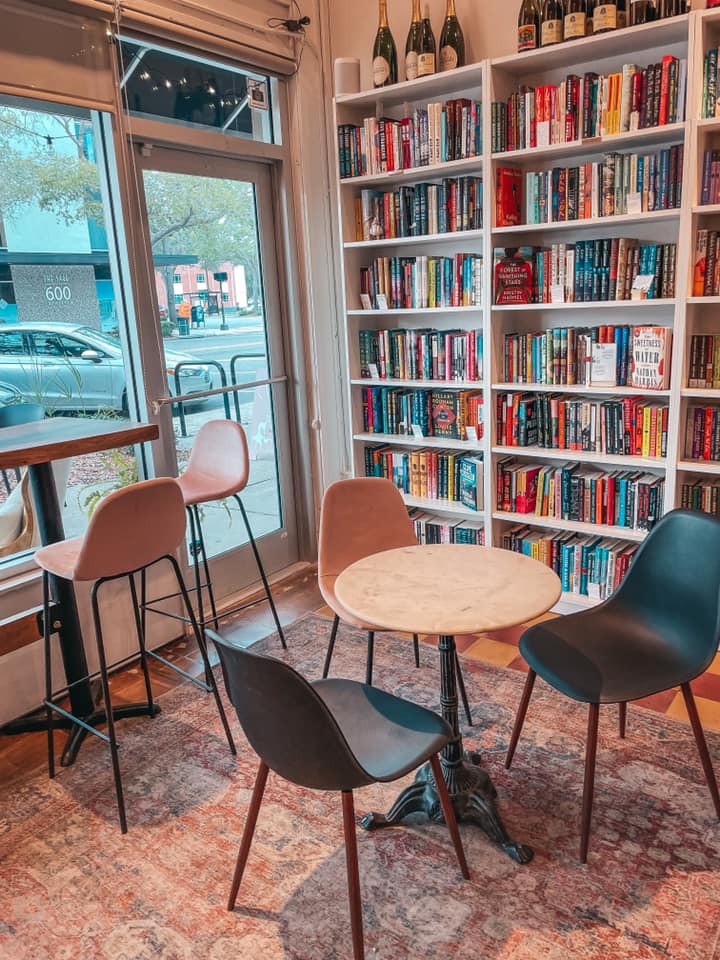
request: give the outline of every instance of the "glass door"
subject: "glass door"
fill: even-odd
[[[242,499],[268,573],[287,566],[298,558],[282,328],[281,279],[276,258],[271,173],[266,165],[154,147],[142,161],[142,185],[154,274],[155,311],[171,396],[185,398],[172,404],[177,471],[184,470],[196,433],[206,421],[223,418],[240,422],[246,431],[250,455],[250,479]],[[202,523],[218,601],[258,579],[239,507],[231,498],[202,506]],[[223,394],[203,395],[218,388],[232,388]]]

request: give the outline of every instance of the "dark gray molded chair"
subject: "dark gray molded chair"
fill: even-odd
[[[690,685],[713,661],[720,637],[720,521],[702,513],[676,509],[660,520],[640,547],[622,584],[608,600],[591,610],[543,622],[525,631],[518,648],[530,667],[508,750],[505,766],[510,768],[537,675],[568,697],[589,704],[589,714],[582,813],[580,860],[586,863],[591,819],[600,704],[619,703],[620,736],[625,737],[627,703],[676,687],[681,688],[716,813],[720,817],[720,794]]]
[[[0,407],[0,429],[13,426],[22,425],[45,419],[45,409],[42,404],[29,402],[16,403]],[[1,470],[4,485],[8,494],[12,491],[7,470]],[[14,468],[15,481],[20,482],[21,476],[20,469]]]
[[[455,816],[437,755],[453,736],[451,727],[435,713],[365,684],[343,679],[320,680],[310,684],[286,663],[237,648],[207,629],[218,650],[228,694],[249,742],[261,760],[248,812],[227,907],[233,911],[249,852],[269,769],[289,781],[306,788],[341,792],[354,959],[364,958],[362,917],[355,826],[353,790],[374,783],[395,781],[429,760],[437,783],[443,811],[464,879],[470,878]]]

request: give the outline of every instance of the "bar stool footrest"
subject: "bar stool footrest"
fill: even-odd
[[[211,692],[213,688],[211,686],[155,652],[147,650],[147,655],[172,670],[176,673],[188,680],[206,692]]]

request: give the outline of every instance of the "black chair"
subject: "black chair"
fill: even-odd
[[[22,425],[45,419],[45,409],[41,403],[23,402],[24,403],[9,404],[0,408],[0,429],[13,426]],[[1,473],[6,491],[9,495],[12,488],[7,470],[2,469]],[[14,468],[14,473],[16,484],[21,478],[21,473],[18,468]]]
[[[702,513],[676,509],[660,520],[640,547],[622,584],[608,600],[590,610],[544,622],[525,631],[518,646],[530,668],[507,752],[506,767],[510,768],[537,675],[568,697],[590,704],[584,779],[580,860],[586,863],[591,819],[600,704],[619,703],[619,733],[625,737],[627,703],[677,686],[681,688],[715,810],[720,819],[720,797],[709,753],[689,682],[706,671],[717,651],[720,632],[720,521]]]
[[[364,958],[362,918],[355,827],[353,789],[375,783],[396,781],[429,759],[438,788],[443,812],[464,878],[470,879],[455,816],[437,755],[453,737],[451,726],[433,712],[364,684],[339,678],[309,683],[285,663],[235,647],[208,629],[218,651],[228,694],[249,742],[261,760],[245,825],[227,907],[233,911],[246,864],[269,769],[289,781],[306,788],[341,792],[354,959]]]

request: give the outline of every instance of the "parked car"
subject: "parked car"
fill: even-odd
[[[22,400],[42,402],[49,411],[59,410],[91,412],[101,410],[110,410],[126,413],[128,408],[125,366],[120,341],[113,336],[83,325],[49,323],[21,323],[0,327],[0,383],[17,391]],[[179,372],[180,392],[185,395],[210,389],[211,379],[208,367],[186,353],[165,352],[169,391],[176,396],[175,371],[177,364],[190,362],[192,366],[182,366]]]

